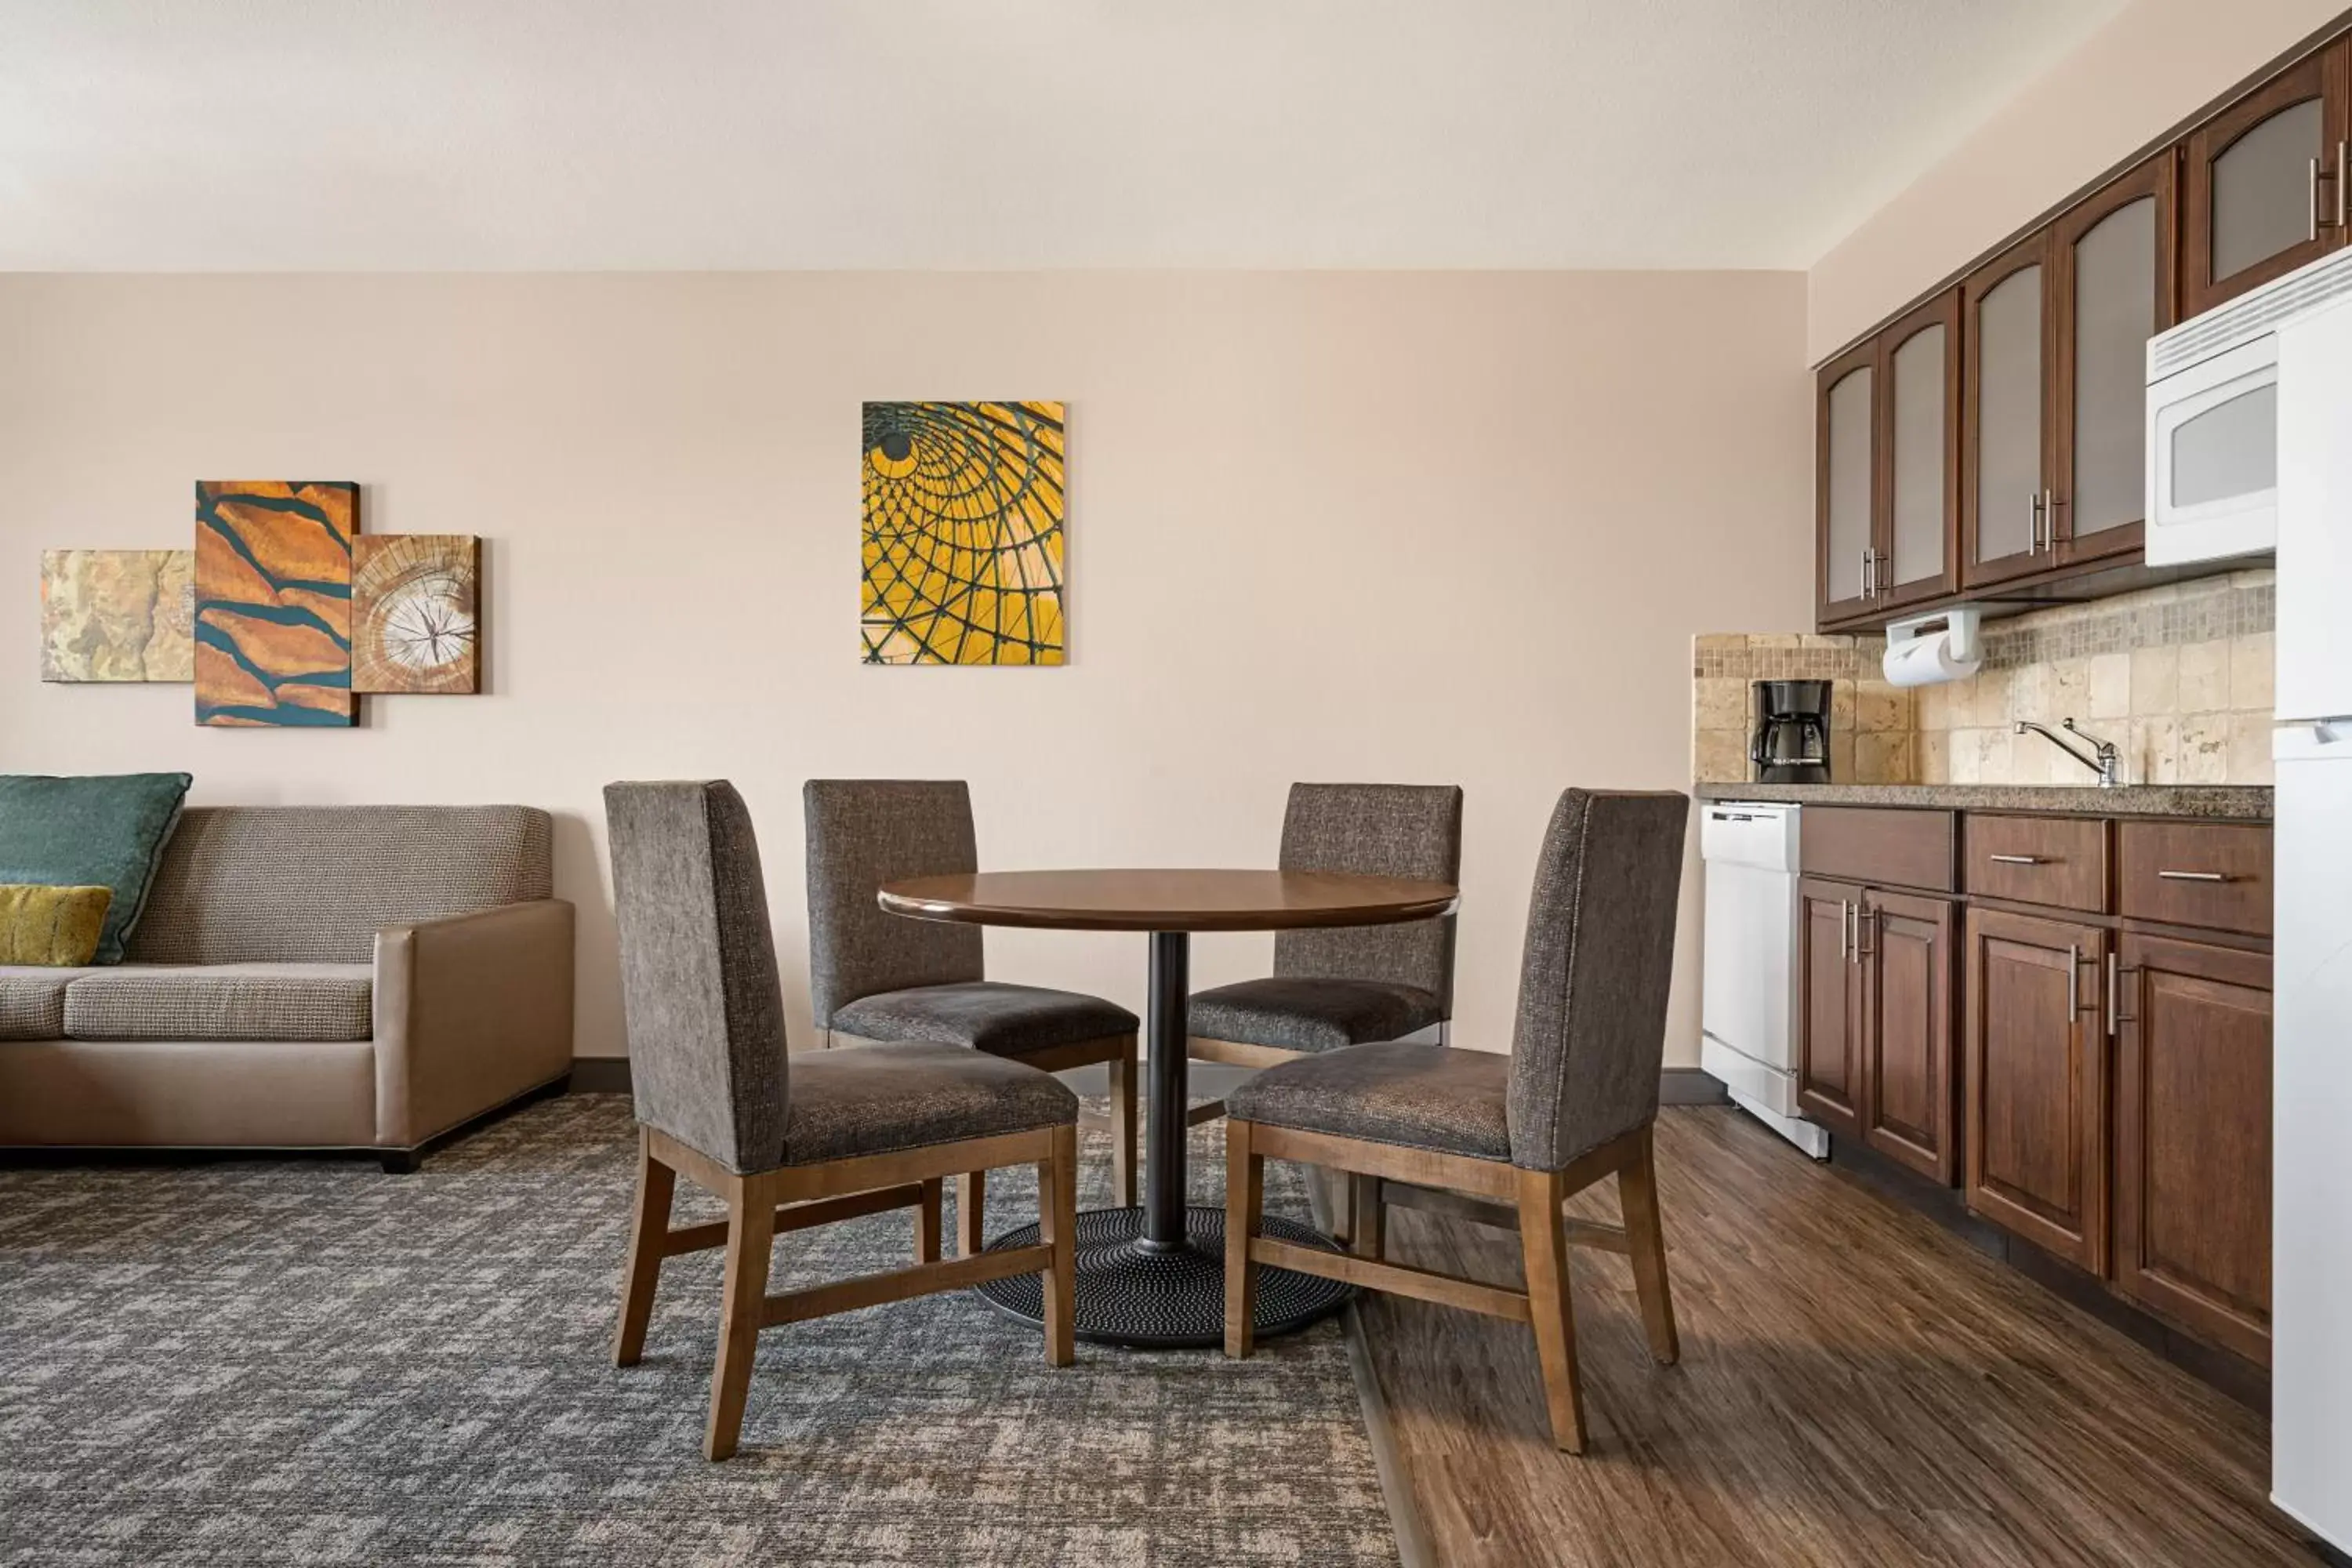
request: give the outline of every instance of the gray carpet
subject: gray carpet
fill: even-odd
[[[0,1170],[0,1563],[14,1564],[757,1563],[832,1568],[880,1564],[1289,1564],[1303,1568],[1395,1563],[1395,1550],[1337,1325],[1267,1344],[1246,1364],[1210,1352],[1139,1354],[1082,1345],[1074,1369],[1046,1368],[1036,1335],[962,1292],[772,1331],[763,1335],[739,1458],[712,1467],[698,1456],[716,1328],[719,1259],[711,1253],[667,1264],[643,1365],[616,1372],[607,1352],[635,1144],[625,1098],[576,1095],[531,1107],[465,1140],[405,1178],[355,1163],[298,1161]],[[911,1215],[902,1211],[782,1239],[774,1289],[903,1264],[910,1256]],[[1195,1195],[1216,1202],[1222,1123],[1195,1133]],[[1034,1215],[1034,1187],[1003,1175],[991,1232]],[[1289,1166],[1268,1166],[1269,1206],[1304,1215],[1303,1190]],[[1084,1203],[1107,1202],[1103,1146],[1089,1140]]]

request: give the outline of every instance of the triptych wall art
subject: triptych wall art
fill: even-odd
[[[366,535],[360,531],[360,486],[349,481],[198,481],[193,551],[52,550],[42,556],[42,679],[51,681],[193,681],[195,722],[211,727],[350,727],[356,720],[358,696],[370,693],[471,693],[478,690],[478,540],[464,535]]]

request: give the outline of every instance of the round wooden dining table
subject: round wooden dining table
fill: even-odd
[[[1398,923],[1436,918],[1454,911],[1459,890],[1447,883],[1334,873],[1244,869],[1070,869],[938,876],[888,883],[878,893],[884,910],[913,919],[1020,928],[1149,933],[1146,1036],[1149,1067],[1143,1205],[1082,1213],[1076,1225],[1076,1332],[1093,1342],[1153,1348],[1217,1345],[1223,1338],[1223,1209],[1187,1204],[1189,947],[1191,934]],[[1261,1338],[1301,1329],[1344,1305],[1353,1288],[1295,1271],[1267,1268],[1258,1278],[1255,1331]],[[1039,1276],[1027,1273],[980,1287],[990,1301],[1018,1317],[1043,1322]],[[1302,1245],[1331,1247],[1321,1233],[1293,1219],[1268,1214],[1264,1233]],[[1039,1230],[1033,1225],[995,1238],[991,1248],[1029,1245]]]

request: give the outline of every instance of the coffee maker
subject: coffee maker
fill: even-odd
[[[1829,740],[1832,683],[1826,679],[1759,680],[1753,683],[1749,758],[1754,767],[1754,782],[1770,784],[1829,784]]]

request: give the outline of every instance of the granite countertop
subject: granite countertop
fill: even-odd
[[[1695,792],[1700,800],[1782,802],[1830,805],[1858,805],[2268,822],[2273,817],[2273,788],[2260,785],[2141,785],[2103,789],[2094,786],[1985,784],[1699,784]]]

